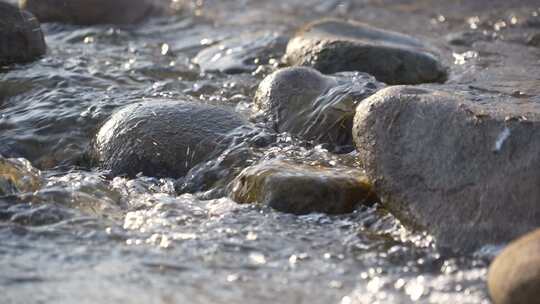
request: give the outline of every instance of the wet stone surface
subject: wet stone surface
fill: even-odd
[[[300,138],[334,146],[338,150],[352,146],[352,124],[356,106],[385,85],[377,81],[370,75],[364,73],[352,72],[339,73],[332,75],[324,75],[314,69],[305,67],[292,67],[278,70],[265,78],[260,84],[255,94],[254,101],[254,116],[267,120],[272,127],[278,132],[287,132]]]
[[[414,84],[430,82],[443,82],[447,79],[446,70],[426,44],[412,37],[394,32],[386,31],[372,27],[367,24],[350,21],[346,22],[328,19],[311,23],[297,33],[290,41],[287,47],[286,61],[292,65],[303,65],[312,67],[324,73],[332,73],[346,71],[357,71],[369,73],[374,76],[380,81],[390,84]]]
[[[29,12],[18,9],[16,6],[2,2],[0,2],[0,66],[16,63],[26,63],[35,60],[45,54],[47,47],[41,30],[39,21]]]

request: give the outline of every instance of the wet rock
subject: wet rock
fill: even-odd
[[[305,139],[341,146],[353,144],[351,131],[356,105],[365,98],[371,95],[385,85],[378,82],[371,76],[363,73],[342,73],[331,76],[326,76],[311,68],[305,67],[293,67],[279,70],[265,78],[260,84],[255,96],[255,113],[271,121],[275,130],[279,132],[287,132]]]
[[[529,46],[540,47],[540,32],[532,34],[527,38],[527,43]]]
[[[257,203],[269,206],[283,212],[295,214],[304,214],[316,212],[320,213],[337,214],[352,212],[357,204],[364,203],[372,203],[376,201],[369,182],[361,171],[353,169],[343,169],[314,167],[299,165],[277,160],[272,160],[247,168],[233,181],[230,195],[232,199],[240,203]]]
[[[193,62],[199,65],[203,71],[209,72],[213,72],[217,71],[230,74],[242,73],[255,71],[259,65],[268,64],[271,59],[280,58],[284,53],[288,40],[285,36],[272,32],[259,32],[248,34],[226,40],[203,50],[193,59]]]
[[[113,175],[127,175],[132,177],[141,172],[146,176],[163,177],[180,177],[184,175],[195,165],[208,159],[213,153],[217,153],[226,146],[224,139],[227,133],[245,124],[244,120],[234,112],[218,107],[194,103],[174,101],[148,101],[127,106],[115,113],[101,128],[96,138],[96,145],[97,157],[105,169],[110,170]]]
[[[382,203],[404,222],[417,227],[426,229],[437,237],[440,245],[458,250],[470,250],[484,244],[506,242],[540,225],[540,186],[540,143],[534,139],[540,138],[540,110],[533,104],[525,104],[513,99],[502,100],[500,95],[490,100],[477,96],[477,100],[466,97],[465,92],[452,94],[425,88],[398,86],[384,89],[362,102],[357,108],[353,132],[354,141],[369,178],[374,181],[377,194],[381,197]]]
[[[27,160],[23,159],[3,158],[5,157],[0,156],[0,196],[11,195],[20,192],[32,192],[37,190],[41,184],[41,172],[32,166]]]
[[[19,9],[9,4],[0,2],[0,65],[5,65],[15,63],[22,63],[29,62],[45,54],[46,50],[46,46],[43,34],[38,20],[30,13]]]
[[[490,41],[494,39],[488,34],[490,33],[479,31],[465,31],[463,32],[452,33],[446,36],[447,41],[453,45],[460,46],[464,46],[471,47],[475,42],[482,41]]]
[[[537,303],[540,298],[540,266],[540,229],[526,235],[511,243],[494,261],[490,267],[488,277],[488,285],[491,297],[495,304],[518,304]]]
[[[414,84],[432,82],[443,82],[446,78],[446,70],[426,44],[406,35],[374,28],[362,23],[354,22],[345,22],[334,20],[323,20],[309,24],[298,33],[287,45],[286,60],[292,65],[299,65],[310,66],[326,74],[344,71],[359,71],[368,73],[376,77],[380,81],[390,84]]]
[[[57,22],[81,25],[108,24],[133,24],[141,22],[152,16],[161,16],[171,14],[172,10],[168,1],[140,0],[68,0],[20,0],[20,7],[31,12],[38,18],[40,22]]]

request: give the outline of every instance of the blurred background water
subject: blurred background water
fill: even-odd
[[[359,0],[339,1],[325,0],[263,1],[259,0],[184,1],[178,16],[153,19],[139,26],[122,27],[100,26],[84,27],[56,24],[42,25],[49,48],[47,56],[34,63],[3,68],[0,74],[0,156],[28,159],[16,163],[28,169],[25,176],[41,181],[22,192],[0,196],[0,294],[2,303],[337,303],[489,303],[484,280],[494,248],[463,256],[440,252],[430,236],[406,230],[395,218],[376,207],[361,207],[352,214],[336,216],[317,214],[298,216],[283,214],[261,206],[238,205],[224,196],[177,193],[178,181],[141,177],[132,180],[111,177],[97,168],[91,157],[92,140],[98,128],[119,107],[151,98],[188,99],[230,107],[242,113],[249,109],[253,93],[261,79],[279,66],[279,48],[262,60],[243,61],[242,52],[265,44],[269,36],[288,38],[305,22],[323,17],[351,18],[414,35],[438,47],[452,70],[449,85],[466,87],[475,94],[495,94],[499,98],[521,95],[540,102],[539,69],[539,49],[528,46],[519,26],[540,13],[532,1],[451,1]],[[357,166],[354,152],[338,156],[310,143],[301,142],[281,134],[276,143],[251,151],[253,159],[278,157],[334,166]],[[248,72],[233,75],[203,71],[192,60],[201,50],[230,38],[238,39],[224,43],[222,56],[235,47],[241,54],[237,59]],[[451,46],[443,36],[465,30],[477,31],[491,38],[472,46]],[[188,181],[195,187],[198,180]]]

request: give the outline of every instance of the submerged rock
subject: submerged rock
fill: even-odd
[[[537,303],[540,298],[540,266],[540,229],[526,235],[511,243],[494,261],[490,267],[488,277],[488,287],[494,304],[520,304]]]
[[[133,24],[141,22],[152,16],[162,16],[170,14],[172,10],[168,1],[141,0],[39,0],[20,0],[20,7],[31,12],[38,18],[40,22],[58,22],[82,25],[107,24]]]
[[[384,86],[369,75],[362,73],[342,73],[331,76],[326,76],[315,70],[307,67],[293,67],[279,70],[265,78],[260,84],[255,97],[255,110],[257,115],[261,115],[272,122],[275,130],[279,132],[287,132],[305,139],[312,140],[322,143],[327,143],[339,146],[352,145],[352,136],[351,131],[355,109],[359,102],[371,95]]]
[[[446,70],[425,44],[411,37],[402,34],[374,28],[362,23],[354,22],[344,22],[336,20],[322,20],[307,25],[288,43],[286,54],[286,61],[292,65],[300,65],[309,66],[327,74],[345,71],[359,71],[368,73],[376,77],[380,81],[390,84],[414,84],[432,82],[442,82],[447,78]]]
[[[226,40],[222,42],[202,50],[192,61],[199,65],[203,71],[212,72],[217,71],[232,74],[255,71],[260,64],[268,64],[271,59],[279,58],[284,54],[288,39],[278,33],[270,32],[259,32],[248,34]]]
[[[371,190],[371,185],[362,172],[355,169],[344,169],[313,167],[289,163],[282,161],[274,160],[265,162],[247,168],[233,181],[230,195],[232,199],[240,203],[257,203],[269,206],[283,212],[295,214],[304,214],[316,212],[320,213],[339,214],[352,212],[356,205],[363,203],[374,203],[376,199]]]
[[[30,13],[19,9],[9,4],[0,2],[0,65],[5,65],[15,63],[23,63],[31,61],[45,54],[46,50],[46,45],[43,34],[41,30],[40,24],[36,18]]]
[[[0,156],[0,196],[9,195],[20,192],[32,192],[38,190],[41,184],[41,172],[35,168],[25,159],[13,159]]]
[[[353,137],[361,160],[383,204],[405,223],[426,229],[437,237],[440,245],[458,250],[474,249],[484,244],[508,241],[540,225],[540,186],[540,140],[540,111],[532,105],[514,103],[510,100],[500,101],[500,95],[492,100],[472,100],[460,95],[416,87],[398,86],[384,89],[364,101],[358,106],[354,123]]]
[[[164,177],[182,177],[195,165],[208,159],[213,153],[217,153],[227,146],[223,141],[227,133],[245,124],[245,121],[234,112],[218,107],[200,104],[175,101],[148,101],[127,106],[114,114],[102,127],[96,137],[96,144],[97,156],[103,167],[108,170],[114,175],[127,175],[131,177],[141,173],[147,176]]]

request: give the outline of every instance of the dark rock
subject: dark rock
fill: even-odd
[[[540,259],[540,230],[536,230],[513,242],[494,260],[490,267],[488,277],[488,285],[491,297],[495,304],[522,304],[537,303],[540,298]]]
[[[540,140],[540,110],[531,104],[525,105],[518,100],[508,99],[502,102],[500,96],[491,100],[473,100],[460,95],[416,87],[398,86],[384,89],[364,101],[358,106],[354,123],[353,136],[362,163],[384,205],[403,221],[413,226],[426,229],[437,238],[441,246],[465,251],[490,243],[498,243],[508,241],[540,225]]]
[[[376,199],[371,190],[371,185],[362,172],[355,169],[344,169],[313,167],[289,163],[282,161],[274,160],[264,162],[246,169],[233,181],[230,195],[232,199],[240,203],[257,203],[269,206],[280,211],[295,214],[304,214],[316,212],[320,213],[339,214],[352,212],[357,204],[364,203],[374,203]]]
[[[19,9],[9,4],[0,2],[0,65],[5,65],[15,63],[22,63],[29,62],[45,54],[46,50],[46,46],[43,34],[38,20],[30,13]]]
[[[490,41],[494,39],[488,34],[490,33],[479,31],[465,31],[463,32],[459,32],[450,34],[446,36],[447,41],[452,45],[461,46],[471,47],[475,43],[479,41]]]
[[[172,10],[168,1],[140,0],[37,0],[20,0],[20,7],[31,12],[38,18],[40,22],[57,22],[81,25],[108,24],[133,24],[141,22],[152,16],[162,16],[171,14]]]
[[[217,71],[232,74],[255,71],[259,65],[268,64],[271,59],[279,58],[284,54],[288,39],[280,34],[271,32],[259,32],[248,34],[226,40],[202,50],[192,61],[199,65],[203,71],[209,72],[213,72]]]
[[[540,31],[539,33],[535,33],[530,35],[527,39],[527,43],[529,46],[540,47]]]
[[[313,69],[305,67],[294,67],[279,70],[265,78],[260,84],[255,97],[255,109],[256,113],[271,121],[275,130],[279,132],[287,132],[305,139],[312,140],[322,143],[328,143],[340,146],[347,145],[352,145],[352,136],[351,131],[356,105],[365,98],[371,95],[385,85],[378,82],[371,76],[363,73],[342,73],[331,76],[326,76]]]
[[[286,61],[292,65],[299,65],[310,66],[326,74],[344,71],[359,71],[368,73],[376,77],[380,81],[390,84],[414,84],[430,82],[443,82],[446,78],[446,70],[432,53],[427,45],[411,37],[401,34],[371,27],[365,24],[354,22],[345,22],[334,20],[322,20],[307,25],[304,29],[300,30],[287,46]]]
[[[19,159],[5,158],[0,155],[0,196],[11,195],[20,192],[35,192],[41,185],[41,172],[33,167],[26,159]]]
[[[97,135],[96,142],[97,157],[105,169],[111,170],[113,175],[123,175],[134,176],[141,172],[146,176],[165,177],[182,177],[195,165],[208,159],[213,153],[217,153],[226,146],[224,139],[227,133],[245,124],[244,120],[234,112],[218,107],[194,103],[171,101],[148,101],[127,106],[114,114],[103,126]]]

